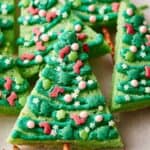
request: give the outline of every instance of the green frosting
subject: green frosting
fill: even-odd
[[[90,141],[91,140],[108,141],[114,139],[118,139],[119,136],[113,122],[113,117],[107,110],[104,97],[101,94],[99,90],[97,81],[94,76],[88,62],[88,53],[84,51],[83,47],[83,43],[77,39],[76,33],[72,31],[65,31],[60,34],[58,38],[59,40],[53,45],[53,49],[49,55],[45,57],[45,61],[47,64],[43,69],[40,74],[40,78],[37,82],[35,87],[31,93],[28,99],[27,103],[22,112],[11,135],[15,143],[15,139],[26,140],[32,140],[36,141],[41,140],[41,143],[47,140],[51,141],[56,140],[62,141],[66,140],[70,141],[72,140],[76,142],[81,140],[86,141],[86,140]],[[69,59],[69,55],[72,53],[76,53],[76,60]],[[40,124],[45,124],[45,127],[41,128]]]
[[[12,54],[14,49],[13,45],[14,47],[13,41],[15,40],[14,37],[14,31],[13,27],[14,21],[14,8],[13,3],[15,3],[11,0],[9,1],[11,2],[0,2],[0,54]]]
[[[150,79],[150,70],[149,66],[150,54],[149,52],[150,48],[150,32],[149,27],[146,23],[145,25],[145,20],[143,15],[139,9],[137,8],[132,4],[127,5],[125,2],[122,2],[120,11],[119,15],[118,28],[118,32],[116,40],[117,42],[116,50],[117,48],[116,57],[116,65],[114,71],[114,81],[113,96],[112,109],[116,111],[119,110],[123,111],[124,109],[128,110],[133,109],[137,109],[136,105],[137,105],[141,104],[140,108],[148,106],[149,104],[148,99],[149,101],[150,92],[149,88],[150,84],[149,77]],[[120,37],[124,37],[121,39],[120,41]]]
[[[47,54],[51,52],[53,43],[54,43],[59,40],[58,39],[59,32],[63,32],[64,29],[69,29],[73,30],[75,29],[77,33],[81,37],[84,33],[85,39],[81,39],[82,42],[86,44],[88,43],[88,47],[92,48],[93,50],[89,52],[90,56],[94,56],[101,55],[105,53],[111,49],[108,46],[105,42],[102,35],[96,34],[93,30],[88,28],[87,26],[83,24],[85,20],[81,20],[76,13],[76,8],[74,8],[74,2],[72,1],[68,2],[68,1],[61,2],[56,0],[48,1],[41,2],[41,1],[36,2],[32,1],[26,1],[22,0],[19,4],[21,8],[22,14],[19,18],[18,21],[21,26],[21,33],[19,38],[17,42],[19,46],[19,55],[21,56],[25,53],[34,55],[31,60],[27,58],[25,59],[18,58],[17,61],[17,66],[22,67],[21,72],[24,72],[23,76],[29,77],[33,75],[33,71],[31,72],[30,70],[28,74],[26,73],[25,69],[32,70],[33,67],[33,69],[36,74],[38,71],[36,66],[40,66],[44,62],[38,62],[36,58],[36,56],[40,54],[42,58],[46,56]],[[69,60],[75,61],[76,57],[77,57],[75,53],[70,53],[70,55],[68,55]],[[38,29],[34,32],[33,30],[34,30],[36,25],[38,25]],[[26,37],[26,32],[32,33],[27,36]],[[41,47],[42,44],[43,50],[39,50]],[[37,43],[41,41],[41,44]],[[39,34],[36,33],[39,32]],[[41,45],[39,46],[36,45]]]

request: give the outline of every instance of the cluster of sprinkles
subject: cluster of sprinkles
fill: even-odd
[[[26,53],[18,59],[17,64],[22,67],[27,67],[42,63],[43,61],[43,56],[45,56],[50,50],[51,52],[51,46],[47,46],[49,42],[56,40],[59,35],[59,33],[55,32],[55,33],[50,31],[57,25],[67,18],[69,19],[71,14],[78,18],[78,15],[73,11],[78,11],[74,5],[74,1],[71,0],[67,2],[63,1],[64,0],[60,1],[55,0],[51,1],[48,0],[44,2],[38,1],[31,1],[25,4],[22,0],[19,4],[20,7],[24,7],[23,8],[25,12],[26,10],[27,14],[26,16],[20,16],[18,20],[19,24],[24,26],[28,26],[35,25],[32,31],[32,36],[28,39],[23,38],[25,37],[20,37],[18,40],[18,45],[28,48],[29,47],[35,46],[35,51],[31,54]],[[104,19],[108,18],[116,20],[117,16],[117,12],[119,8],[119,2],[115,2],[111,4],[108,4],[108,6],[106,6],[106,14],[110,14],[111,15],[107,17],[104,15]],[[78,32],[82,33],[81,32],[83,29],[83,24],[84,20],[82,20],[81,23],[75,23],[71,22],[71,27],[73,23],[74,29]],[[92,2],[87,3],[89,4],[89,10],[91,10],[91,13],[96,11],[97,14],[98,9],[94,7],[96,6],[95,2],[90,1]],[[78,35],[78,39],[79,38],[84,40],[86,38],[86,34],[83,33]],[[96,20],[92,18],[94,18],[93,15],[90,17],[92,21]],[[36,25],[37,24],[40,26],[36,27]],[[87,48],[86,45],[83,47]],[[82,3],[86,5],[84,2]],[[104,11],[105,13],[105,9],[104,7]],[[99,15],[103,17],[103,15]],[[82,10],[82,5],[81,8]],[[81,7],[76,7],[79,8]]]
[[[27,132],[25,138],[29,139],[32,138],[28,133],[32,133],[35,138],[47,139],[52,140],[52,139],[67,140],[76,140],[80,139],[85,140],[107,140],[117,138],[118,136],[117,132],[114,126],[114,122],[111,114],[105,112],[105,101],[103,97],[98,90],[97,82],[88,63],[88,52],[84,45],[85,45],[75,32],[71,31],[65,31],[59,34],[58,40],[53,46],[53,50],[45,59],[47,64],[41,73],[40,78],[37,83],[34,89],[38,95],[32,93],[29,97],[27,105],[30,111],[39,118],[32,119],[31,117],[23,116],[19,118],[18,122],[19,130],[23,129]],[[46,116],[50,118],[46,120],[43,119]],[[86,94],[88,93],[87,97],[81,96]],[[104,136],[102,133],[110,133]],[[97,113],[94,109],[98,109]],[[20,131],[14,131],[17,133]],[[78,137],[75,136],[77,133]]]
[[[70,12],[71,6],[71,4],[69,3],[60,2],[60,3],[62,7],[60,9],[57,5],[57,0],[52,0],[54,1],[45,1],[44,3],[40,1],[31,1],[31,2],[27,4],[22,1],[20,2],[19,6],[21,7],[25,7],[29,15],[27,16],[20,16],[18,20],[19,23],[23,25],[31,25],[40,24],[43,26],[39,27],[34,26],[32,31],[32,35],[30,39],[26,40],[24,37],[20,37],[18,40],[18,44],[25,47],[30,47],[35,46],[35,50],[36,49],[33,54],[29,53],[25,53],[20,56],[20,58],[18,58],[17,63],[20,66],[25,66],[23,67],[31,66],[37,64],[39,64],[43,62],[43,56],[47,54],[50,50],[51,52],[51,46],[48,46],[47,43],[52,41],[56,40],[59,35],[59,32],[52,32],[50,31],[51,29],[52,28],[59,23],[64,19],[68,17]],[[79,30],[80,26],[76,28]]]
[[[117,85],[117,90],[122,92],[122,94],[118,95],[116,95],[115,100],[116,103],[120,104],[124,104],[143,100],[146,100],[150,98],[150,80],[149,82],[150,76],[150,64],[146,62],[150,61],[150,29],[145,20],[144,16],[140,14],[137,13],[137,8],[133,5],[132,4],[128,6],[128,7],[123,13],[124,21],[125,21],[123,29],[124,31],[124,35],[122,41],[122,42],[126,44],[127,45],[123,47],[120,52],[120,56],[124,61],[125,62],[121,62],[116,65],[117,71],[118,72],[125,75],[126,76],[125,80],[121,80]]]
[[[106,22],[116,20],[117,16],[117,13],[119,9],[120,3],[118,2],[112,2],[109,4],[104,3],[97,1],[89,1],[87,2],[83,1],[78,5],[74,4],[74,10],[78,17],[85,22],[90,22],[88,23],[94,24],[100,22]]]
[[[18,94],[25,92],[28,88],[28,84],[26,80],[22,81],[22,83],[17,81],[14,77],[6,75],[5,75],[2,77],[1,75],[0,80],[0,103],[5,105],[6,104],[10,105],[11,106],[15,106],[19,104],[19,103],[15,101],[19,99]],[[0,69],[0,73],[5,72],[8,70],[12,69],[14,67],[15,63],[15,61],[11,58],[4,56],[0,55],[0,64],[1,68]]]
[[[12,5],[5,3],[0,2],[0,44],[0,48],[3,44],[4,46],[5,39],[5,35],[4,37],[3,30],[5,30],[11,28],[13,25],[13,21],[9,19],[7,19],[7,16],[7,15],[8,15],[13,12],[13,5]],[[6,16],[5,18],[3,17],[1,17],[1,14],[2,15]]]

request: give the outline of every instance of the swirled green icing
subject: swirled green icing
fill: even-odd
[[[125,3],[121,5],[127,8],[120,12],[120,19],[122,16],[122,21],[120,26],[122,27],[120,31],[118,31],[118,32],[122,32],[122,36],[123,38],[117,43],[120,44],[120,45],[117,58],[118,57],[115,68],[116,74],[115,84],[116,86],[114,89],[114,93],[113,98],[115,103],[120,105],[119,109],[129,103],[131,104],[133,103],[144,102],[149,99],[150,90],[149,89],[150,84],[149,77],[149,68],[150,52],[149,54],[150,46],[150,39],[149,37],[150,33],[149,26],[145,23],[145,19],[143,15],[138,8],[134,7],[136,6],[132,4],[125,6],[126,4]],[[118,34],[120,37],[119,33]]]
[[[0,67],[1,65],[0,69],[0,73],[1,73],[7,70],[12,68],[12,66],[13,68],[15,64],[15,60],[13,60],[13,59],[6,56],[4,56],[0,55]]]
[[[77,40],[77,34],[73,31],[64,31],[58,38],[58,40],[53,46],[52,50],[49,55],[45,57],[46,65],[40,74],[40,78],[37,82],[36,85],[28,98],[26,106],[28,112],[23,113],[24,115],[19,118],[17,122],[17,126],[19,129],[13,131],[12,136],[14,138],[20,138],[26,140],[32,139],[33,140],[88,140],[108,140],[117,138],[118,134],[115,128],[112,120],[113,118],[105,109],[105,98],[101,94],[99,90],[97,81],[92,73],[91,67],[88,62],[88,57],[89,53],[85,52],[83,48],[83,43]],[[45,122],[50,127],[51,131],[49,134],[45,134],[39,124]],[[76,52],[76,58],[74,61],[69,59],[68,55],[72,52]],[[87,113],[86,119],[82,119],[82,113],[86,115]],[[30,128],[30,123],[33,123],[34,126]],[[71,96],[71,100],[68,99],[68,95]],[[79,117],[77,120],[72,116]],[[26,114],[30,114],[29,116]]]

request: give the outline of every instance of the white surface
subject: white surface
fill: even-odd
[[[142,110],[134,112],[122,113],[120,115],[120,122],[118,122],[118,127],[125,145],[125,150],[150,150],[150,139],[149,141],[150,135],[150,108],[148,109]],[[101,85],[104,95],[106,95],[107,99],[110,99],[111,87],[111,83],[112,65],[110,60],[110,56],[107,55],[107,56],[100,58],[95,59],[91,61],[94,71]],[[6,143],[6,139],[16,119],[16,117],[1,117],[0,122],[0,150],[12,150],[12,146]],[[132,0],[137,4],[150,4],[150,0]],[[150,9],[146,11],[146,15],[147,21],[150,16]],[[148,22],[150,23],[150,19]]]

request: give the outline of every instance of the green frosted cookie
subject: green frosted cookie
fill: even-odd
[[[21,77],[19,73],[17,68],[15,66],[15,60],[9,57],[0,55],[0,93],[0,115],[14,115],[18,113],[25,103],[28,94],[27,90],[28,91],[29,86],[28,82]]]
[[[12,54],[16,52],[15,42],[16,36],[16,35],[15,31],[17,30],[15,26],[15,13],[14,4],[14,0],[1,0],[0,3],[0,54]]]
[[[25,103],[26,98],[27,98],[29,86],[27,81],[21,77],[19,71],[16,66],[16,60],[11,57],[16,53],[15,41],[17,33],[16,34],[17,29],[15,26],[15,14],[14,1],[12,0],[4,0],[0,1],[0,115],[15,115],[18,113]]]
[[[103,36],[99,34],[97,34],[91,29],[83,24],[75,15],[72,11],[72,2],[58,1],[57,0],[47,1],[41,2],[43,1],[35,1],[31,0],[27,1],[23,0],[25,1],[20,1],[19,5],[21,8],[21,15],[18,20],[19,24],[21,25],[20,30],[20,38],[18,39],[19,49],[19,56],[22,58],[18,60],[18,66],[21,67],[21,72],[22,72],[24,76],[29,77],[39,72],[40,67],[43,61],[43,57],[49,53],[54,42],[57,41],[57,37],[60,35],[58,34],[64,30],[64,29],[75,30],[78,35],[78,38],[83,41],[83,42],[88,50],[88,47],[92,47],[92,51],[90,53],[91,56],[96,56],[104,54],[110,51],[109,47],[103,38]],[[96,40],[93,42],[89,42],[92,40],[93,41],[94,38]],[[91,44],[89,45],[85,44],[87,43]],[[37,57],[36,56],[41,59],[36,59]],[[30,54],[30,56],[26,55]],[[25,53],[25,58],[24,56]]]
[[[99,85],[95,77],[92,72],[91,68],[88,62],[88,58],[89,56],[82,42],[78,40],[75,32],[71,31],[65,31],[59,35],[58,40],[53,46],[53,49],[50,53],[45,59],[47,64],[41,72],[40,74],[40,78],[37,82],[33,90],[29,96],[27,102],[20,115],[9,137],[8,141],[13,144],[25,145],[34,144],[48,144],[50,148],[55,147],[59,147],[64,143],[69,143],[74,146],[78,149],[96,149],[105,147],[106,148],[118,148],[122,147],[122,144],[112,116],[108,111],[105,102],[105,100],[101,93],[99,89]]]
[[[118,23],[118,31],[116,39],[116,51],[115,58],[116,64],[114,69],[113,80],[112,106],[111,104],[111,106],[113,111],[123,111],[134,110],[150,106],[150,29],[149,27],[146,23],[146,21],[140,9],[136,8],[137,7],[132,4],[128,4],[124,2],[122,2],[119,14]]]
[[[74,14],[78,16],[83,22],[91,26],[95,27],[99,27],[105,25],[109,26],[113,26],[117,23],[116,22],[118,14],[118,12],[120,4],[120,0],[73,0],[73,8]]]

